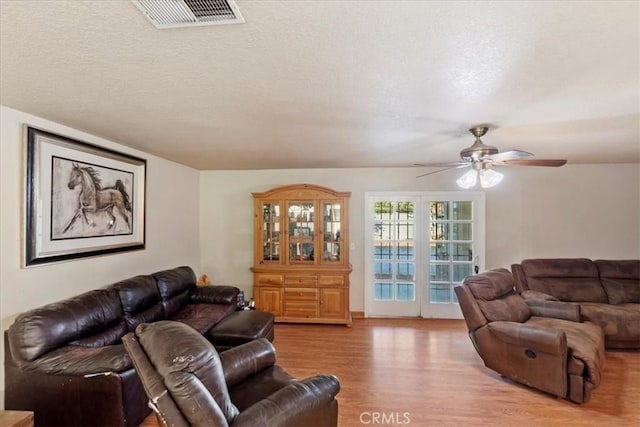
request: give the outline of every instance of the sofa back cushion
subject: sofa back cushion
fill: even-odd
[[[530,310],[523,298],[514,292],[514,284],[513,277],[508,270],[500,268],[488,271],[477,275],[469,276],[464,279],[463,284],[468,286],[484,315],[488,321],[510,321],[522,323],[530,318]]]
[[[188,303],[190,291],[195,287],[196,278],[195,274],[191,268],[187,266],[182,266],[173,269],[165,270],[152,274],[155,280],[160,296],[163,307],[167,318],[183,308]]]
[[[595,263],[599,272],[600,280],[607,295],[610,304],[636,303],[640,303],[640,260],[596,260]]]
[[[165,318],[164,310],[160,299],[160,295],[154,278],[149,275],[141,275],[118,282],[109,287],[117,291],[120,299],[125,320],[129,331],[134,331],[137,325],[162,320]]]
[[[220,357],[212,344],[194,329],[180,322],[162,321],[151,324],[140,325],[135,332],[140,345],[159,374],[173,399],[183,414],[192,425],[204,425],[201,420],[216,420],[215,425],[227,425],[239,414],[239,410],[231,401]]]
[[[521,266],[529,289],[551,295],[562,301],[573,302],[590,302],[607,303],[608,299],[603,287],[600,282],[598,271],[595,263],[589,259],[581,258],[559,259],[528,259],[522,261]]]
[[[117,293],[111,289],[96,289],[62,301],[46,305],[29,311],[19,315],[9,329],[8,333],[11,352],[15,359],[26,361],[32,361],[50,351],[68,344],[72,344],[90,347],[118,344],[126,331],[124,324],[120,300]]]

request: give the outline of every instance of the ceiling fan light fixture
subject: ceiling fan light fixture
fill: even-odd
[[[467,189],[471,188],[475,186],[477,182],[478,172],[475,170],[470,170],[456,180],[457,185],[463,189]]]
[[[489,188],[494,186],[500,183],[503,179],[504,175],[491,169],[483,169],[479,171],[480,184],[482,188]]]

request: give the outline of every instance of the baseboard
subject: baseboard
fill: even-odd
[[[364,319],[364,312],[362,311],[352,311],[351,314],[352,319]]]

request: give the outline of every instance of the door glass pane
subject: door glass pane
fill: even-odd
[[[397,246],[396,259],[401,260],[414,260],[414,247],[413,242],[400,242]]]
[[[324,202],[322,208],[323,218],[322,235],[323,261],[340,261],[341,239],[341,204],[339,203]]]
[[[389,259],[389,260],[393,258],[393,250],[392,243],[387,241],[388,242],[382,242],[376,243],[376,246],[374,248],[374,255],[375,259]]]
[[[264,203],[262,208],[263,214],[263,231],[262,235],[263,253],[263,261],[275,261],[279,260],[280,244],[280,205],[276,203]]]
[[[429,226],[430,245],[429,292],[429,301],[433,303],[458,303],[452,288],[458,284],[467,276],[473,274],[474,247],[473,224],[473,201],[455,201],[445,202],[430,202],[431,216]]]
[[[449,219],[449,202],[430,202],[430,220],[432,221],[441,220],[445,220]]]
[[[450,281],[450,264],[436,264],[432,263],[430,266],[430,272],[429,276],[431,281]]]
[[[397,300],[404,301],[415,301],[415,285],[412,283],[397,283],[396,288]]]
[[[473,263],[466,263],[462,264],[453,264],[453,282],[459,283],[463,281],[465,277],[473,274]]]
[[[449,260],[449,243],[430,243],[430,260]]]
[[[471,240],[471,222],[463,222],[461,223],[456,223],[452,224],[453,231],[452,233],[452,240]]]
[[[393,300],[393,283],[374,283],[375,295],[375,300]]]
[[[429,287],[429,301],[432,303],[450,303],[450,285],[446,284],[431,284]]]
[[[432,223],[430,229],[431,240],[449,240],[449,223]]]
[[[393,301],[415,301],[415,283],[411,283],[415,278],[415,236],[414,203],[407,201],[390,201],[386,202],[375,202],[374,207],[374,227],[373,231],[374,255],[374,280],[385,280],[385,282],[374,282],[374,292],[376,300]]]
[[[472,202],[468,201],[451,201],[452,219],[455,220],[472,220]]]
[[[414,269],[414,263],[398,263],[397,265],[396,280],[406,280],[413,281],[415,276]]]
[[[392,279],[393,275],[393,264],[389,262],[375,262],[375,279]]]
[[[472,243],[453,243],[452,246],[453,250],[452,259],[454,261],[472,261],[473,259],[472,247],[473,247]]]
[[[299,262],[310,262],[315,259],[314,246],[314,240],[315,232],[314,228],[315,206],[312,202],[290,202],[288,206],[287,211],[289,226],[289,261],[294,263]]]

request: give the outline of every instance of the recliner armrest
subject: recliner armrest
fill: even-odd
[[[335,376],[327,375],[318,375],[301,381],[297,381],[286,386],[262,400],[249,407],[238,415],[233,422],[233,427],[261,426],[297,425],[302,418],[308,415],[308,412],[327,404],[334,400],[340,389],[339,381]]]
[[[559,301],[559,299],[549,294],[537,291],[531,290],[526,290],[522,292],[521,291],[521,295],[525,300],[548,301]]]
[[[496,337],[502,341],[512,345],[526,348],[550,354],[559,355],[567,354],[567,341],[565,332],[558,329],[549,328],[540,326],[533,326],[515,322],[499,321],[488,323],[487,328]]]
[[[224,285],[216,285],[214,286],[203,286],[194,288],[190,294],[190,302],[193,303],[227,304],[235,304],[237,301],[237,297],[239,290],[237,287]]]
[[[531,315],[535,316],[562,319],[580,323],[580,308],[579,304],[559,301],[529,300],[525,300],[530,309]]]
[[[227,386],[231,387],[249,377],[275,364],[276,358],[275,347],[265,338],[261,338],[227,350],[219,354]]]

